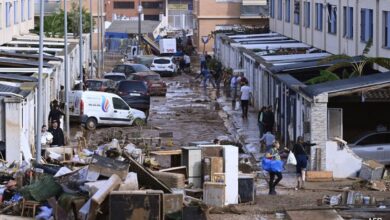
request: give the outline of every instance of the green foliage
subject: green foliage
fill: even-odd
[[[309,80],[305,82],[308,84],[314,84],[323,83],[323,82],[339,80],[341,78],[338,75],[327,70],[321,70],[319,76],[312,78]]]
[[[55,12],[48,16],[45,16],[44,21],[44,31],[46,37],[64,37],[64,11],[60,9],[60,12]],[[73,33],[74,38],[75,37],[79,36],[79,6],[77,2],[72,2],[71,8],[68,14],[68,33]],[[91,25],[90,17],[90,13],[84,8],[82,8],[83,26],[83,33],[89,33]],[[39,33],[39,23],[34,30],[35,33]],[[95,24],[94,20],[92,25]]]

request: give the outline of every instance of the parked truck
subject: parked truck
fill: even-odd
[[[159,42],[160,54],[172,54],[177,52],[176,43],[176,39],[172,38],[168,39],[160,39]]]

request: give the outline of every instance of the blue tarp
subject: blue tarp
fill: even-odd
[[[263,170],[265,170],[269,172],[282,172],[283,170],[283,161],[279,160],[276,160],[264,158],[262,160],[262,166]]]

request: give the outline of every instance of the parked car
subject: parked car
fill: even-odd
[[[366,160],[375,160],[383,164],[390,165],[390,131],[385,131],[383,132],[373,132],[367,133],[361,136],[352,144],[347,145],[352,149],[352,151],[360,157]]]
[[[116,94],[118,94],[130,107],[144,111],[146,115],[147,118],[149,114],[150,104],[150,96],[146,82],[139,80],[123,80],[118,83],[116,90]]]
[[[114,81],[110,79],[89,79],[86,81],[86,85],[89,91],[93,91],[110,92],[114,92],[116,84],[115,81]]]
[[[126,78],[130,77],[133,73],[140,72],[149,72],[150,70],[149,68],[142,64],[130,63],[123,63],[125,64],[121,64],[117,65],[114,67],[112,72],[123,73],[126,75]]]
[[[137,125],[146,123],[146,117],[145,113],[136,109],[129,107],[123,99],[116,94],[103,92],[89,91],[82,91],[71,91],[69,98],[69,105],[71,118],[81,122],[81,124],[90,129],[94,129],[100,125]]]
[[[174,61],[174,58],[172,57],[155,57],[153,61],[150,69],[158,73],[162,76],[174,76],[177,72],[178,67],[177,66]]]
[[[145,65],[146,67],[150,68],[151,64],[152,64],[153,60],[155,57],[154,55],[143,55],[141,56],[135,56],[133,57],[133,61],[136,63]]]
[[[131,78],[133,80],[141,80],[146,82],[148,89],[150,95],[160,95],[165,96],[167,91],[167,87],[166,83],[162,80],[159,74],[152,72],[149,72],[145,73],[134,73]]]
[[[122,80],[125,80],[127,78],[125,74],[124,73],[112,72],[110,73],[105,73],[104,75],[104,79],[108,79],[118,82]]]

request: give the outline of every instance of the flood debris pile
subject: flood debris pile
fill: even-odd
[[[87,143],[78,141],[78,148],[64,147],[47,149],[40,163],[3,164],[0,171],[2,201],[0,209],[1,214],[6,215],[33,217],[43,219],[100,219],[104,218],[115,219],[185,219],[189,216],[193,219],[203,219],[213,210],[221,210],[229,205],[241,202],[252,202],[255,197],[255,188],[254,177],[249,175],[241,177],[238,170],[238,148],[231,145],[204,145],[213,143],[206,142],[192,143],[192,146],[174,150],[153,150],[131,143],[127,144],[114,138],[103,137],[98,146],[94,148],[89,147]]]

